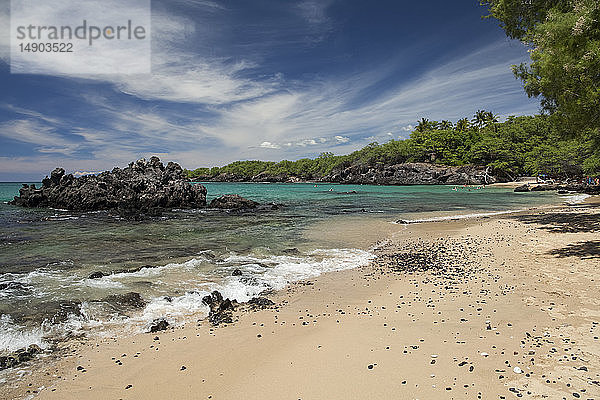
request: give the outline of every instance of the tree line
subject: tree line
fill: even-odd
[[[490,172],[506,179],[513,179],[518,176],[544,174],[558,178],[574,177],[597,172],[599,163],[594,151],[594,141],[590,138],[583,140],[579,137],[565,137],[549,115],[521,116],[512,116],[502,123],[492,112],[480,110],[471,118],[462,118],[454,123],[448,120],[434,121],[422,118],[408,139],[394,140],[381,144],[375,142],[347,155],[338,155],[328,152],[312,159],[306,158],[294,161],[284,160],[279,162],[253,161],[237,161],[221,167],[201,168],[186,172],[190,179],[210,179],[221,174],[230,174],[247,180],[262,173],[264,177],[284,175],[297,177],[304,180],[319,179],[351,166],[376,167],[411,162],[423,162],[454,166],[471,164],[490,168]]]

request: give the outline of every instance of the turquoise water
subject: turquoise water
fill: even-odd
[[[0,351],[11,350],[33,343],[45,346],[69,334],[111,329],[144,330],[154,318],[166,317],[171,323],[183,323],[195,313],[206,312],[200,298],[214,288],[243,302],[266,289],[280,289],[290,281],[315,276],[323,272],[354,267],[368,262],[372,255],[364,249],[351,249],[342,241],[324,244],[310,239],[304,233],[323,221],[351,216],[362,216],[390,221],[440,216],[507,211],[564,201],[552,193],[513,193],[510,189],[491,187],[481,189],[445,186],[420,186],[398,187],[358,185],[207,183],[208,201],[223,194],[235,193],[262,203],[275,203],[281,205],[278,209],[239,213],[214,210],[172,210],[159,217],[137,220],[126,220],[106,212],[84,213],[50,209],[24,209],[6,204],[18,191],[20,184],[0,182]],[[134,291],[141,294],[147,305],[138,310],[123,308],[104,300],[107,296]],[[111,275],[98,279],[88,279],[89,274],[98,271]],[[243,270],[243,277],[231,277],[233,269]],[[136,272],[122,271],[147,266]]]

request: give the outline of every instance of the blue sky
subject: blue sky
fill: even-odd
[[[0,56],[0,181],[37,180],[59,165],[71,171],[97,171],[125,165],[132,160],[157,154],[165,161],[176,161],[188,168],[219,165],[238,159],[280,160],[314,156],[326,150],[342,155],[374,142],[407,137],[419,118],[456,120],[484,108],[502,116],[537,113],[539,103],[528,98],[510,72],[510,65],[528,60],[525,46],[507,39],[494,20],[481,20],[485,10],[475,1],[391,1],[315,0],[293,1],[273,0],[231,1],[165,0],[152,2],[152,75],[59,76],[10,74],[7,33],[1,31]],[[0,26],[10,24],[6,1],[0,8]]]

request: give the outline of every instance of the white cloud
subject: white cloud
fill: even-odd
[[[413,82],[392,88],[384,95],[362,104],[352,105],[352,99],[360,98],[359,94],[381,80],[391,70],[388,66],[349,76],[341,76],[334,80],[311,82],[300,89],[282,91],[228,107],[216,108],[219,118],[203,126],[202,130],[220,138],[233,148],[237,148],[241,157],[245,154],[242,149],[252,148],[258,140],[280,145],[280,152],[271,152],[264,157],[296,157],[305,155],[308,149],[316,152],[329,150],[332,144],[344,144],[336,149],[341,152],[356,149],[372,140],[382,141],[389,140],[397,131],[401,136],[414,130],[414,122],[423,116],[432,119],[457,119],[469,115],[479,108],[494,110],[509,108],[514,113],[530,112],[535,109],[513,77],[508,66],[511,62],[519,62],[518,57],[511,60],[499,59],[488,62],[494,54],[501,52],[506,43],[502,41],[432,69]],[[375,132],[386,132],[379,137]]]
[[[282,147],[276,144],[270,143],[272,142],[264,141],[266,142],[262,142],[259,147],[263,148],[272,149],[279,149]]]
[[[65,136],[59,134],[54,127],[45,124],[39,121],[22,119],[3,122],[0,126],[0,136],[17,141],[30,144],[39,152],[44,153],[60,153],[64,155],[71,155],[78,149],[79,145],[72,140],[66,139]]]

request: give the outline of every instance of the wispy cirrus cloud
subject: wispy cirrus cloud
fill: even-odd
[[[20,109],[13,110],[45,125],[28,124],[23,121],[3,126],[3,132],[12,129],[12,139],[25,138],[43,151],[72,156],[81,148],[92,149],[93,157],[124,163],[134,158],[156,152],[191,167],[219,164],[242,158],[275,160],[296,158],[332,150],[339,154],[352,151],[372,141],[382,142],[407,136],[419,117],[434,119],[456,119],[472,114],[477,108],[502,109],[515,114],[530,112],[535,106],[524,100],[518,85],[504,83],[511,77],[505,61],[488,64],[486,56],[498,51],[505,43],[497,43],[476,52],[432,69],[413,82],[388,89],[386,94],[355,106],[355,96],[383,78],[376,70],[325,81],[321,79],[295,86],[293,82],[279,82],[286,90],[273,90],[262,95],[241,100],[235,95],[213,98],[206,105],[199,101],[197,106],[208,106],[211,118],[195,117],[193,109],[181,114],[143,107],[124,107],[107,99],[90,96],[85,99],[106,121],[106,126],[102,128],[72,126],[72,133],[83,139],[83,143],[73,143],[61,137],[57,143],[55,131],[49,126],[60,126],[64,123],[35,111]],[[145,100],[146,94],[140,90],[129,94]],[[191,83],[189,88],[183,80],[183,94],[198,83]],[[391,70],[388,66],[382,66],[383,74]],[[186,102],[184,98],[172,102]]]
[[[410,56],[400,52],[360,68],[337,69],[331,73],[286,74],[280,64],[270,59],[268,52],[291,47],[311,48],[334,34],[337,22],[329,15],[330,2],[301,1],[286,11],[288,25],[277,21],[258,26],[251,24],[244,26],[244,35],[231,43],[229,39],[235,33],[236,10],[218,2],[179,0],[168,3],[157,2],[152,18],[153,40],[153,73],[149,75],[104,75],[80,77],[63,76],[58,83],[76,83],[76,89],[69,93],[78,109],[59,116],[40,105],[25,106],[10,102],[0,109],[9,118],[0,125],[0,139],[30,144],[35,154],[0,158],[0,170],[44,171],[52,164],[85,171],[125,164],[135,158],[156,154],[189,167],[219,165],[238,159],[294,159],[331,151],[340,154],[355,150],[370,142],[407,137],[420,117],[456,120],[483,108],[505,115],[535,112],[537,105],[528,99],[512,76],[508,65],[521,62],[525,57],[523,49],[503,40],[469,50],[460,48],[424,66],[409,79],[397,79],[405,70]],[[189,10],[202,10],[191,17]],[[271,7],[285,7],[275,1]]]

